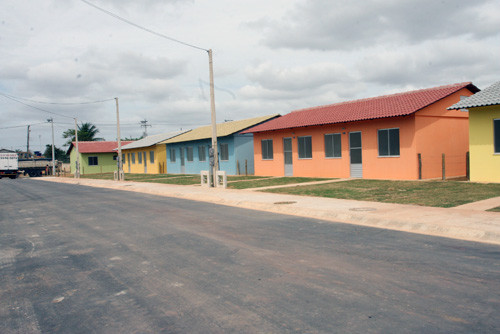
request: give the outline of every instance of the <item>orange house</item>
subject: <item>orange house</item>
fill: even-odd
[[[468,131],[468,111],[447,110],[448,106],[460,101],[461,97],[469,96],[480,90],[471,83],[467,82],[431,88],[298,110],[251,128],[244,132],[254,133],[254,153],[255,175],[339,178],[354,177],[372,179],[388,179],[411,180],[466,176],[466,158],[469,140]]]

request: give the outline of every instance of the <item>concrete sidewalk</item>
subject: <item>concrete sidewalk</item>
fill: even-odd
[[[60,182],[88,186],[138,192],[162,196],[172,197],[271,212],[305,217],[335,222],[339,222],[437,236],[494,244],[500,245],[500,213],[479,211],[471,204],[472,209],[466,206],[451,209],[371,202],[314,197],[279,194],[242,190],[211,188],[203,188],[199,186],[187,186],[127,181],[121,182],[105,180],[46,177],[37,180]],[[494,205],[491,200],[487,205]],[[493,200],[499,201],[500,197]]]

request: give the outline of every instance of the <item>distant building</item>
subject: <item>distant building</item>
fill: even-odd
[[[253,135],[251,133],[243,134],[241,132],[248,128],[270,120],[278,116],[278,114],[270,115],[247,119],[222,123],[217,124],[217,135],[219,159],[219,169],[226,172],[229,175],[250,174],[254,173]],[[210,125],[197,128],[173,138],[163,141],[162,144],[166,144],[167,154],[167,169],[169,173],[186,174],[198,174],[203,170],[209,170],[209,149],[211,146],[212,127]]]
[[[70,173],[75,174],[77,157],[79,155],[80,167],[80,173],[81,175],[113,172],[118,170],[117,159],[117,153],[115,150],[118,146],[118,141],[84,141],[82,142],[78,141],[78,153],[76,150],[76,142],[71,142],[66,154],[70,156]],[[131,141],[122,141],[121,144],[124,145],[131,143]]]
[[[187,132],[188,131],[176,131],[178,132],[173,132],[148,136],[144,138],[126,145],[122,146],[122,153],[124,157],[123,162],[123,170],[127,173],[133,173],[156,174],[167,173],[166,152],[166,148],[165,144],[158,144],[161,142]]]
[[[242,133],[254,133],[255,175],[339,178],[395,179],[408,180],[441,178],[443,170],[443,153],[445,157],[445,171],[447,177],[457,177],[466,175],[466,153],[468,149],[468,112],[450,111],[445,108],[459,101],[461,96],[469,96],[479,91],[471,82],[443,86],[298,110],[256,126]]]
[[[469,132],[470,142],[469,146],[470,156],[470,180],[477,182],[500,182],[500,81],[487,88],[471,96],[464,99],[448,108],[450,110],[460,110],[467,109],[469,112]]]

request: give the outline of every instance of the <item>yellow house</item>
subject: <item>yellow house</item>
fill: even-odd
[[[178,132],[173,132],[149,136],[140,140],[131,143],[127,145],[122,146],[123,164],[123,171],[126,173],[133,173],[156,174],[167,173],[166,156],[166,144],[158,144],[163,141],[177,136],[188,131],[176,131]]]
[[[447,109],[469,109],[469,137],[470,165],[470,180],[476,182],[500,182],[500,81],[487,88],[469,97],[464,99]]]

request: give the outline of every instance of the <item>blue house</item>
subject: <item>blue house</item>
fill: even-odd
[[[217,124],[217,136],[219,159],[219,169],[229,175],[254,174],[254,166],[253,134],[240,134],[244,130],[272,119],[279,116],[277,113],[273,115],[264,116],[248,119]],[[211,146],[211,137],[212,131],[211,126],[203,126],[162,142],[159,144],[166,144],[167,156],[167,169],[169,173],[186,174],[198,174],[204,170],[209,170],[209,162],[208,151]]]

